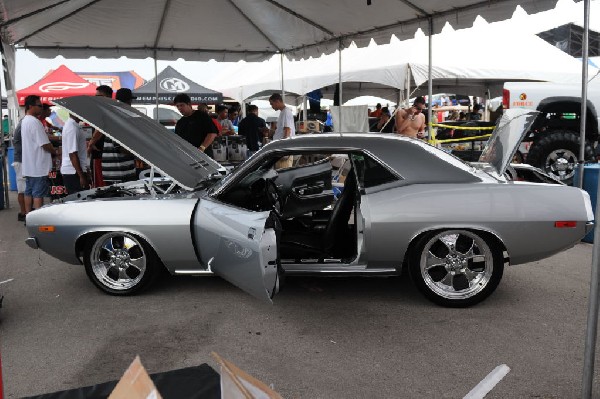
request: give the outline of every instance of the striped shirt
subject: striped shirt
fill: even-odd
[[[104,147],[102,154],[102,170],[103,180],[108,184],[122,183],[123,182],[132,181],[136,179],[135,160],[134,156],[128,153],[123,153],[122,147],[107,137],[105,137]]]

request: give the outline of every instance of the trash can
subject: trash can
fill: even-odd
[[[598,183],[598,179],[600,172],[600,163],[596,163],[592,164],[585,164],[584,168],[583,189],[589,194],[591,201],[592,209],[595,214],[596,210],[597,198]],[[582,241],[589,243],[593,243],[594,237],[594,230],[592,230],[584,237]],[[579,168],[576,168],[573,180],[576,186],[579,179]],[[594,218],[596,223],[598,223],[598,218],[594,213]]]
[[[14,147],[8,147],[8,164],[9,180],[9,187],[10,191],[17,191],[16,173],[12,165],[14,161]]]

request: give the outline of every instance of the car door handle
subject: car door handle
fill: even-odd
[[[256,229],[254,228],[249,228],[247,237],[250,239],[254,239],[256,233]]]

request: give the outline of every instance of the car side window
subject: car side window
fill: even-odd
[[[350,155],[355,168],[356,174],[360,187],[364,188],[368,188],[377,186],[399,180],[400,179],[387,168],[377,161],[368,155],[363,153],[354,153]]]

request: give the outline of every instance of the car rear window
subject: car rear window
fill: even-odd
[[[379,162],[368,155],[368,154],[363,153],[351,155],[352,160],[355,167],[356,173],[360,187],[364,188],[368,188],[377,186],[399,180],[400,178]]]

